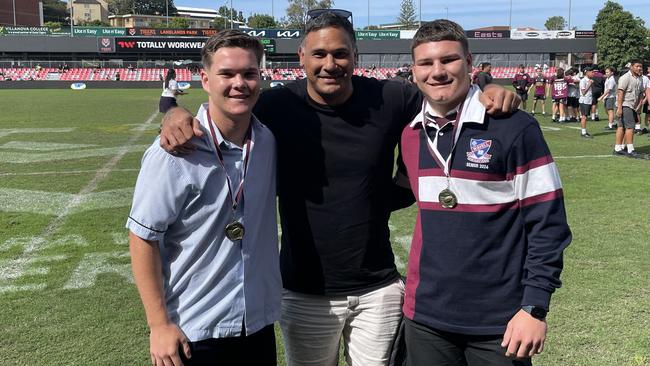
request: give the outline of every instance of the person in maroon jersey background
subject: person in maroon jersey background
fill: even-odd
[[[517,94],[522,100],[521,109],[526,111],[527,100],[529,89],[533,82],[531,77],[525,71],[525,67],[522,63],[518,68],[519,69],[512,82],[512,86],[513,85]]]

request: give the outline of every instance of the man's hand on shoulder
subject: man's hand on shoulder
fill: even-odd
[[[519,359],[530,358],[537,354],[541,353],[543,350],[547,329],[547,325],[546,321],[535,318],[524,310],[520,310],[508,323],[501,346],[506,349],[505,357]]]
[[[191,113],[185,109],[180,107],[176,107],[169,110],[163,118],[161,126],[160,141],[160,146],[169,153],[174,155],[181,154],[188,154],[194,150],[195,146],[189,142],[193,136],[203,137],[203,132],[200,127],[200,123],[197,119],[193,117]]]
[[[516,111],[521,101],[520,97],[515,93],[495,84],[486,85],[480,98],[480,102],[485,106],[486,110],[489,115],[495,115],[512,113]]]
[[[181,330],[174,324],[165,324],[151,327],[150,342],[150,355],[153,366],[164,365],[182,366],[183,364],[178,351],[181,347],[186,358],[191,358],[190,349],[188,340]]]

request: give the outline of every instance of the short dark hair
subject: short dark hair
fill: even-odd
[[[609,71],[613,73],[611,74],[616,74],[616,70],[613,66],[609,66],[604,70],[611,70]]]
[[[212,61],[212,56],[218,49],[226,47],[234,47],[254,51],[258,64],[261,62],[263,51],[263,47],[259,41],[259,40],[249,35],[238,30],[224,30],[209,38],[206,42],[201,51],[202,63],[204,68],[206,69],[210,68]]]
[[[304,44],[304,41],[308,34],[326,28],[338,28],[344,31],[348,36],[354,49],[356,49],[356,39],[355,32],[352,25],[348,19],[338,15],[331,11],[324,11],[323,13],[312,19],[307,22],[301,45]]]
[[[563,78],[565,76],[565,72],[563,68],[559,67],[556,70],[556,78]]]
[[[641,64],[643,67],[643,62],[639,59],[633,59],[628,63],[630,63],[630,67],[635,64]]]
[[[413,38],[411,45],[411,52],[413,55],[413,50],[418,46],[425,43],[442,41],[444,40],[460,42],[466,55],[469,55],[469,50],[468,41],[463,28],[455,22],[444,19],[439,19],[423,24],[417,31]]]
[[[487,68],[487,67],[492,65],[491,64],[490,62],[484,62],[480,64],[481,71],[482,70],[483,70]]]

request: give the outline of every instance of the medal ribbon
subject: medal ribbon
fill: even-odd
[[[460,104],[455,121],[453,124],[453,140],[449,155],[445,160],[438,149],[438,139],[440,133],[436,132],[433,142],[430,137],[426,132],[426,122],[429,120],[426,116],[426,107],[427,103],[425,99],[422,109],[423,127],[425,136],[427,140],[427,146],[428,150],[438,166],[442,168],[443,172],[447,178],[449,186],[450,170],[450,164],[457,142],[459,138],[461,129],[460,126],[460,122],[461,114],[464,102]]]
[[[246,175],[252,143],[251,139],[252,135],[252,121],[245,136],[243,149],[244,151],[243,174],[241,177],[239,185],[234,196],[233,197],[232,183],[229,175],[227,174],[223,158],[216,135],[210,114],[208,109],[207,113],[208,121],[212,138],[216,148],[216,153],[219,161],[224,170],[228,186],[229,193],[232,203],[232,210],[235,211],[243,195],[244,180]]]

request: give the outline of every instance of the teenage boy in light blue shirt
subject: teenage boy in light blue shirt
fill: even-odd
[[[258,365],[276,365],[276,357],[273,324],[280,316],[281,284],[278,256],[275,190],[275,141],[272,133],[251,114],[260,92],[259,64],[263,48],[256,39],[238,31],[224,31],[208,40],[202,51],[203,67],[201,77],[203,88],[208,94],[208,102],[202,105],[197,115],[204,135],[193,139],[198,149],[183,157],[167,154],[157,139],[145,153],[134,194],[133,205],[126,225],[130,232],[130,248],[135,281],[143,303],[150,332],[150,352],[153,365],[253,364]]]

